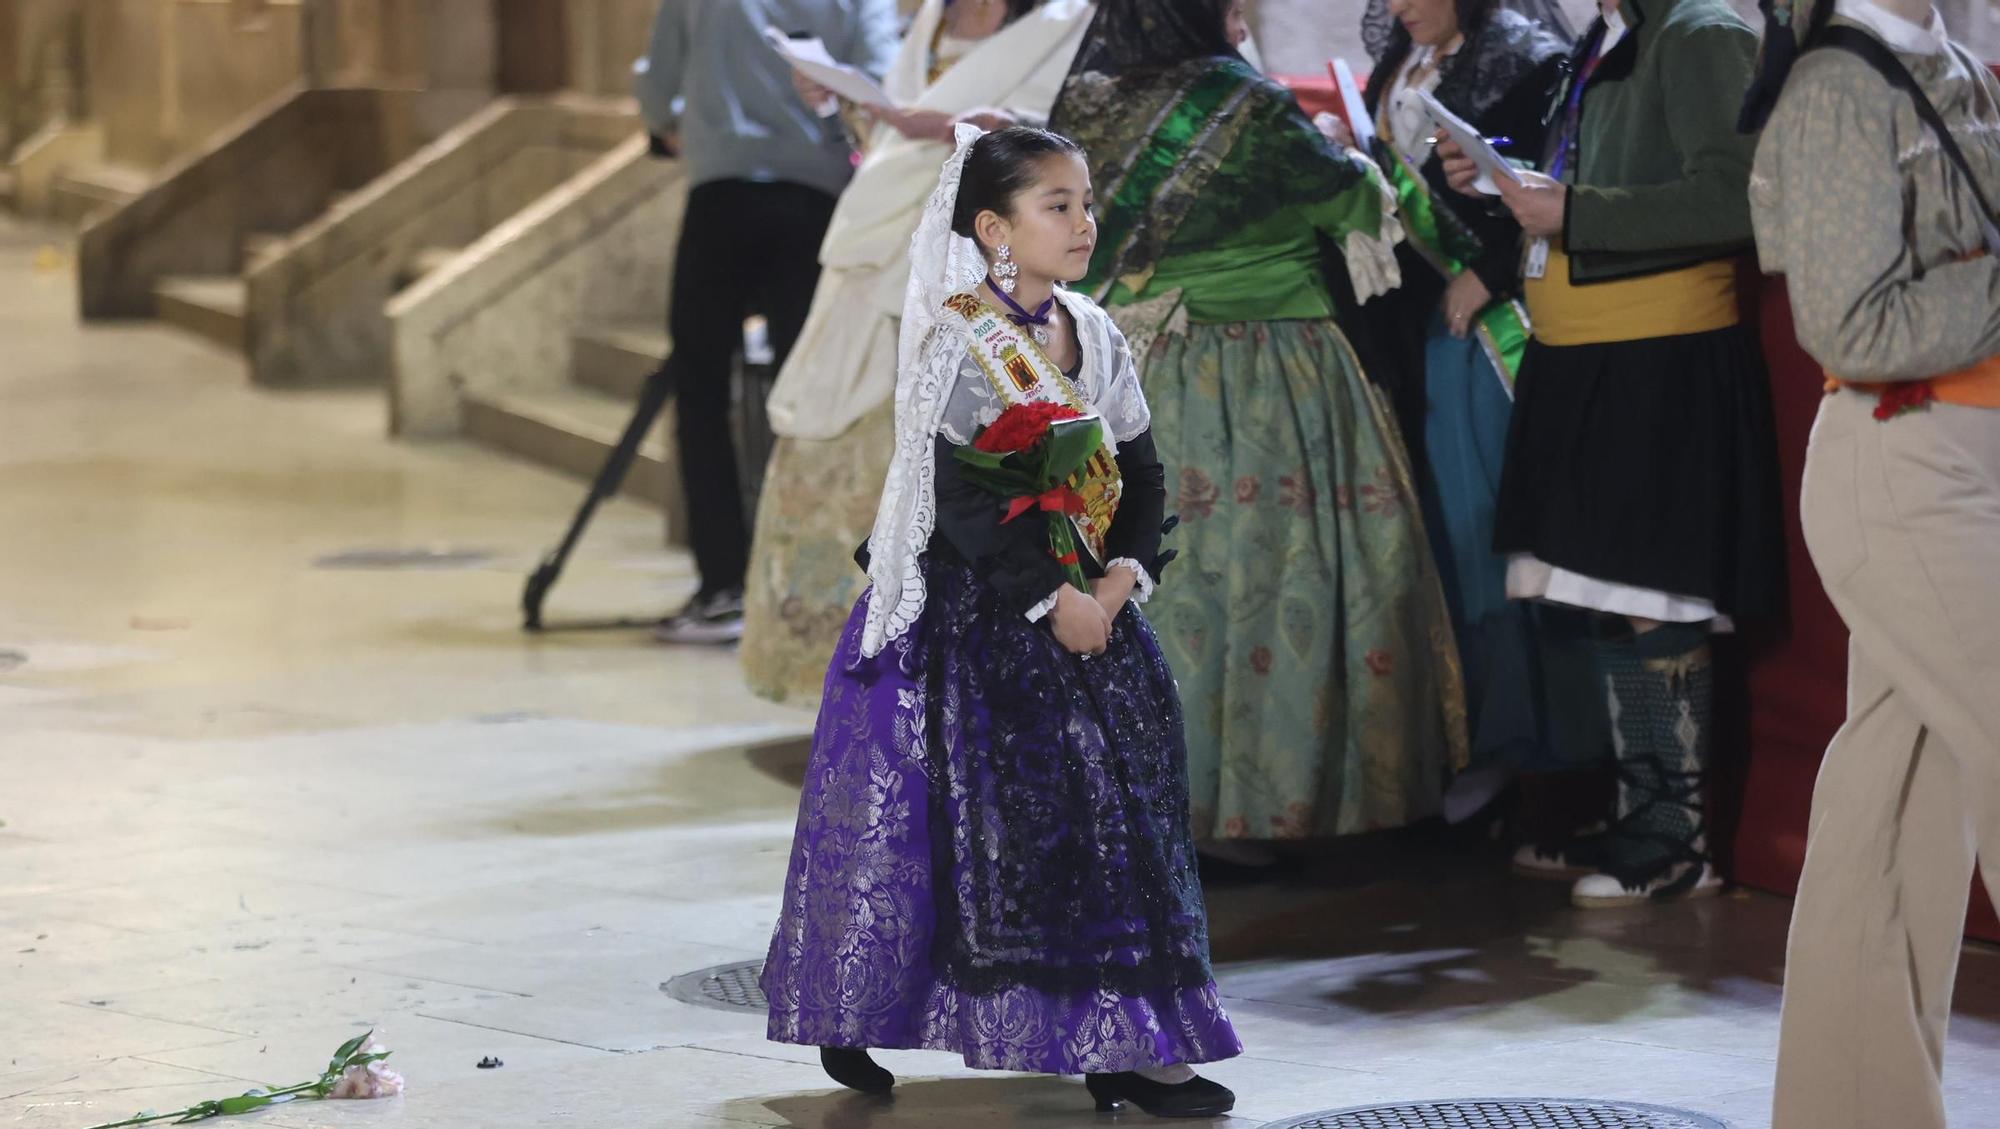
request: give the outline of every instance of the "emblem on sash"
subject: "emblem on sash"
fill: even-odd
[[[1038,400],[1065,403],[1085,414],[1095,414],[1072,381],[1048,358],[1046,353],[997,312],[974,295],[964,292],[945,299],[944,308],[961,319],[973,344],[972,350],[995,393],[1009,406]],[[1105,562],[1105,541],[1123,489],[1114,455],[1106,445],[1100,449],[1068,483],[1084,502],[1084,512],[1071,516],[1081,540],[1101,567]]]

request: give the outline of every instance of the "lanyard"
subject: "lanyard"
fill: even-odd
[[[1547,174],[1555,179],[1561,179],[1577,145],[1580,130],[1581,106],[1585,91],[1603,59],[1602,44],[1605,30],[1601,29],[1593,39],[1589,58],[1572,83],[1563,110],[1563,119],[1557,150]]]

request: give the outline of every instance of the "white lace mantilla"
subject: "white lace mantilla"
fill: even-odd
[[[936,527],[935,440],[940,433],[955,442],[967,442],[978,425],[996,416],[1001,404],[973,354],[961,320],[944,308],[947,297],[974,289],[986,275],[987,264],[972,240],[954,235],[949,228],[965,158],[980,132],[971,126],[959,126],[957,150],[947,162],[911,242],[911,271],[899,337],[895,447],[869,544],[871,590],[863,628],[862,653],[872,658],[916,623],[924,610],[925,592],[919,561]],[[1075,323],[1082,352],[1077,388],[1103,421],[1113,448],[1150,428],[1150,416],[1129,347],[1107,314],[1085,296],[1061,289],[1057,296]]]

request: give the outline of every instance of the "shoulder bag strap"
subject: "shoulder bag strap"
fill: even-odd
[[[1963,151],[1936,108],[1907,68],[1886,45],[1860,29],[1843,25],[1834,25],[1823,29],[1815,45],[1845,50],[1858,56],[1875,70],[1891,85],[1909,95],[1919,117],[1937,137],[1942,150],[1966,180],[1980,208],[1980,218],[1989,248],[2000,254],[2000,230],[1995,224],[1996,211],[1982,188]]]

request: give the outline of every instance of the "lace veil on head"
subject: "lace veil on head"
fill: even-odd
[[[974,240],[953,233],[952,224],[964,164],[983,131],[963,123],[956,128],[956,149],[944,164],[938,184],[927,203],[910,245],[910,271],[900,328],[895,413],[895,447],[869,544],[871,590],[863,629],[862,654],[871,658],[911,627],[923,612],[925,593],[919,561],[935,526],[935,438],[952,390],[961,344],[953,335],[939,333],[945,298],[978,285],[989,266]]]

